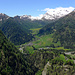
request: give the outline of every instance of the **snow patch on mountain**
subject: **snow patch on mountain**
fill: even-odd
[[[1,22],[3,20],[1,19],[0,19]]]
[[[4,20],[2,19],[6,20],[10,17],[5,14],[1,13],[0,13],[0,21]]]
[[[68,14],[74,10],[75,8],[71,7],[66,8],[60,7],[53,9],[47,8],[43,10],[40,11],[46,11],[46,13],[44,14],[42,14],[36,17],[34,17],[30,15],[26,15],[20,16],[20,19],[25,19],[38,20],[44,20],[42,19],[52,20],[60,18]]]
[[[51,9],[47,8],[42,11],[48,11],[42,16],[46,19],[53,19],[62,17],[68,14],[74,10],[74,8],[72,7],[67,8],[59,7],[60,8]]]

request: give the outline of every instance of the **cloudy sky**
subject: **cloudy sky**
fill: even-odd
[[[0,0],[0,13],[4,13],[10,16],[23,15],[31,15],[35,17],[36,16],[40,16],[38,15],[45,14],[47,12],[54,11],[52,10],[58,9],[58,10],[62,8],[68,8],[69,10],[73,10],[75,7],[75,0]]]

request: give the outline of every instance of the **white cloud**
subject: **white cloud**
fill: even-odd
[[[46,8],[43,10],[40,11],[49,11],[51,9],[49,8]]]
[[[39,20],[40,19],[43,17],[43,14],[38,15],[40,16],[34,17],[32,15],[31,19],[32,17],[32,20],[37,19]]]
[[[71,11],[75,9],[74,7],[69,7],[65,8],[61,7],[59,7],[54,9],[50,8],[46,8],[43,10],[40,11],[47,11],[48,12],[58,10],[67,10]]]
[[[44,16],[43,15],[44,14],[39,15],[39,19],[40,19]]]
[[[50,14],[57,14],[59,12],[63,13],[61,14],[65,14],[68,13],[64,11],[68,11],[69,13],[75,9],[74,7],[62,8],[64,7],[57,7],[59,8],[51,9],[53,8],[49,9],[51,8],[46,8],[43,10],[41,11],[45,11]]]

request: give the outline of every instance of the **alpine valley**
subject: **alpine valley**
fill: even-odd
[[[49,11],[47,12],[43,15],[39,17],[34,17],[30,15],[17,16],[11,17],[5,14],[1,13],[0,14],[0,75],[75,75],[75,10],[71,11],[70,11],[66,9],[62,10],[56,11],[58,10],[53,10],[51,14]]]

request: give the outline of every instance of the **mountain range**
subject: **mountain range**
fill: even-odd
[[[65,75],[63,74],[70,75],[75,75],[75,10],[71,12],[70,12],[67,10],[60,10],[60,11],[56,13],[56,11],[52,10],[52,15],[49,11],[45,14],[39,19],[38,17],[36,18],[27,15],[21,16],[9,17],[8,15],[0,13],[0,48],[0,75],[45,75]],[[38,33],[33,35],[31,30],[35,31],[38,30]],[[66,13],[63,13],[64,12]],[[13,43],[15,44],[12,44]]]
[[[7,38],[13,43],[16,45],[22,44],[31,40],[32,40],[33,36],[32,35],[28,29],[26,27],[22,26],[21,22],[18,21],[11,17],[10,18],[5,21],[7,22],[5,22],[1,25],[1,29],[4,33]]]
[[[29,15],[28,17],[28,15],[18,16],[11,17],[5,14],[1,13],[0,14],[0,28],[4,33],[7,38],[13,43],[16,45],[22,44],[31,40],[32,40],[33,37],[34,39],[34,35],[32,35],[30,29],[41,28],[48,24],[53,23],[63,17],[71,12],[71,9],[70,11],[66,9],[63,10],[62,8],[61,10],[57,11],[59,10],[54,10],[50,13],[49,11],[44,14],[40,19],[37,17],[35,17],[35,18]]]
[[[66,15],[73,11],[74,8],[70,7],[69,8],[62,8],[62,7],[56,8],[56,9],[49,9],[49,8],[46,8],[45,10],[42,10],[42,11],[48,11],[45,14],[42,14],[36,17],[34,17],[32,15],[23,15],[23,16],[19,16],[17,15],[20,19],[24,19],[27,20],[27,19],[30,19],[30,20],[54,20],[54,19],[58,19]],[[2,18],[4,18],[5,17],[7,20],[10,17],[6,15],[6,14],[0,13],[0,21],[2,21]],[[16,15],[14,17],[16,17]],[[3,16],[3,17],[2,17]]]
[[[20,16],[21,19],[25,19],[38,20],[45,20],[43,21],[48,20],[53,20],[58,19],[70,13],[70,11],[71,13],[74,8],[70,7],[69,8],[65,8],[59,7],[60,8],[52,9],[47,8],[44,10],[41,11],[48,11],[44,14],[42,14],[36,17],[34,17],[30,15],[26,15]]]
[[[73,49],[72,45],[73,47],[75,44],[75,9],[74,11],[67,15],[54,22],[49,24],[42,28],[39,32],[40,35],[42,35],[46,34],[44,35],[48,34],[52,34],[53,32],[54,36],[53,34],[54,42],[60,41],[61,45],[66,46],[64,47],[68,46],[70,49],[72,47]]]

